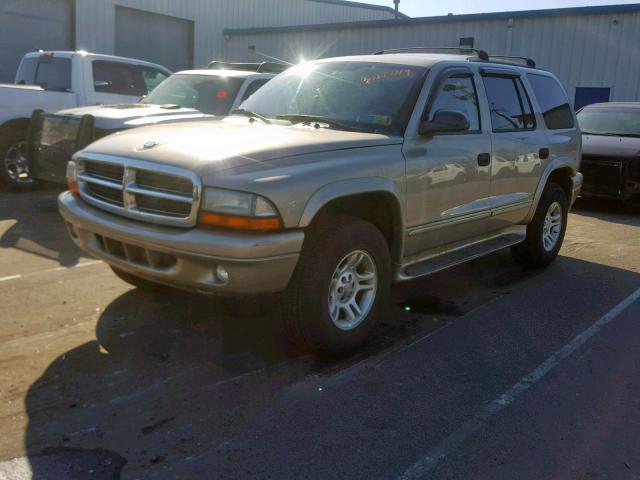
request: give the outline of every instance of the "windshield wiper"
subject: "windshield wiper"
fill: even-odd
[[[304,124],[321,123],[327,124],[331,128],[349,131],[359,131],[352,126],[342,123],[338,121],[326,118],[327,117],[309,115],[299,114],[288,114],[284,115],[279,115],[275,117],[278,119],[290,121],[293,123],[300,123]]]
[[[247,116],[251,119],[258,119],[262,121],[267,124],[271,124],[271,121],[265,116],[259,113],[249,110],[241,108],[231,110],[230,114],[234,116],[234,114]]]

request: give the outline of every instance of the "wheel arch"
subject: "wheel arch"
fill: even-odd
[[[363,178],[329,184],[314,193],[307,203],[301,217],[299,226],[305,228],[310,226],[317,221],[332,213],[352,216],[370,222],[380,230],[388,245],[392,262],[398,263],[401,257],[403,248],[403,222],[400,198],[393,182],[385,178]]]
[[[14,118],[3,123],[0,127],[0,142],[4,141],[9,138],[12,133],[16,131],[23,131],[27,133],[29,126],[31,118]]]
[[[573,187],[573,178],[576,174],[578,168],[575,162],[564,159],[558,158],[548,165],[543,174],[536,190],[533,203],[526,220],[528,224],[532,220],[543,192],[546,185],[550,182],[558,183],[561,186],[567,197],[568,202],[571,203]]]

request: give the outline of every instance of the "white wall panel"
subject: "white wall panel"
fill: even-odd
[[[467,17],[459,21],[449,18],[442,21],[380,25],[380,21],[364,28],[342,27],[338,25],[316,28],[276,31],[230,33],[227,38],[227,58],[237,60],[251,60],[255,58],[246,46],[254,45],[258,51],[296,63],[302,56],[306,59],[342,55],[370,53],[380,49],[411,46],[457,46],[461,37],[475,37],[475,46],[496,54],[501,53],[528,56],[534,59],[540,67],[553,71],[564,84],[573,100],[576,87],[611,87],[611,100],[624,101],[640,101],[640,11],[583,14],[567,14],[514,16],[511,23],[511,47],[509,53],[509,17],[490,19],[485,16],[474,20]]]
[[[222,58],[224,54],[224,43],[223,32],[225,28],[256,27],[331,23],[353,21],[388,19],[393,17],[393,13],[388,11],[304,0],[76,0],[76,40],[77,48],[99,53],[113,54],[115,50],[115,6],[118,5],[194,21],[194,56],[196,66],[206,65],[212,58]]]

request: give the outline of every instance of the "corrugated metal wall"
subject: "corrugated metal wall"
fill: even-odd
[[[283,31],[230,33],[227,38],[227,55],[230,60],[250,60],[256,57],[246,48],[252,44],[257,51],[296,63],[302,58],[308,59],[341,55],[369,53],[385,48],[426,45],[457,46],[461,37],[475,37],[475,46],[493,53],[507,53],[532,57],[540,66],[557,74],[569,92],[570,98],[574,98],[576,87],[611,87],[611,101],[640,101],[640,12],[569,15],[551,15],[457,21],[450,19],[440,22],[417,24],[378,26],[359,28],[312,28]]]
[[[24,54],[39,49],[66,49],[73,48],[74,38],[74,16],[73,0],[0,0],[0,82],[13,82],[19,62]]]
[[[76,48],[94,52],[111,54],[115,53],[115,6],[118,5],[194,21],[194,56],[196,66],[206,65],[211,59],[224,57],[224,43],[223,32],[225,28],[275,26],[386,19],[394,17],[392,13],[388,11],[304,0],[76,0]]]

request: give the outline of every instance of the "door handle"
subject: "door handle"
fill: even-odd
[[[550,154],[550,152],[549,148],[541,148],[539,151],[539,158],[542,159],[548,159]]]
[[[489,153],[482,153],[477,156],[477,161],[479,166],[489,166],[491,162],[491,157]]]

